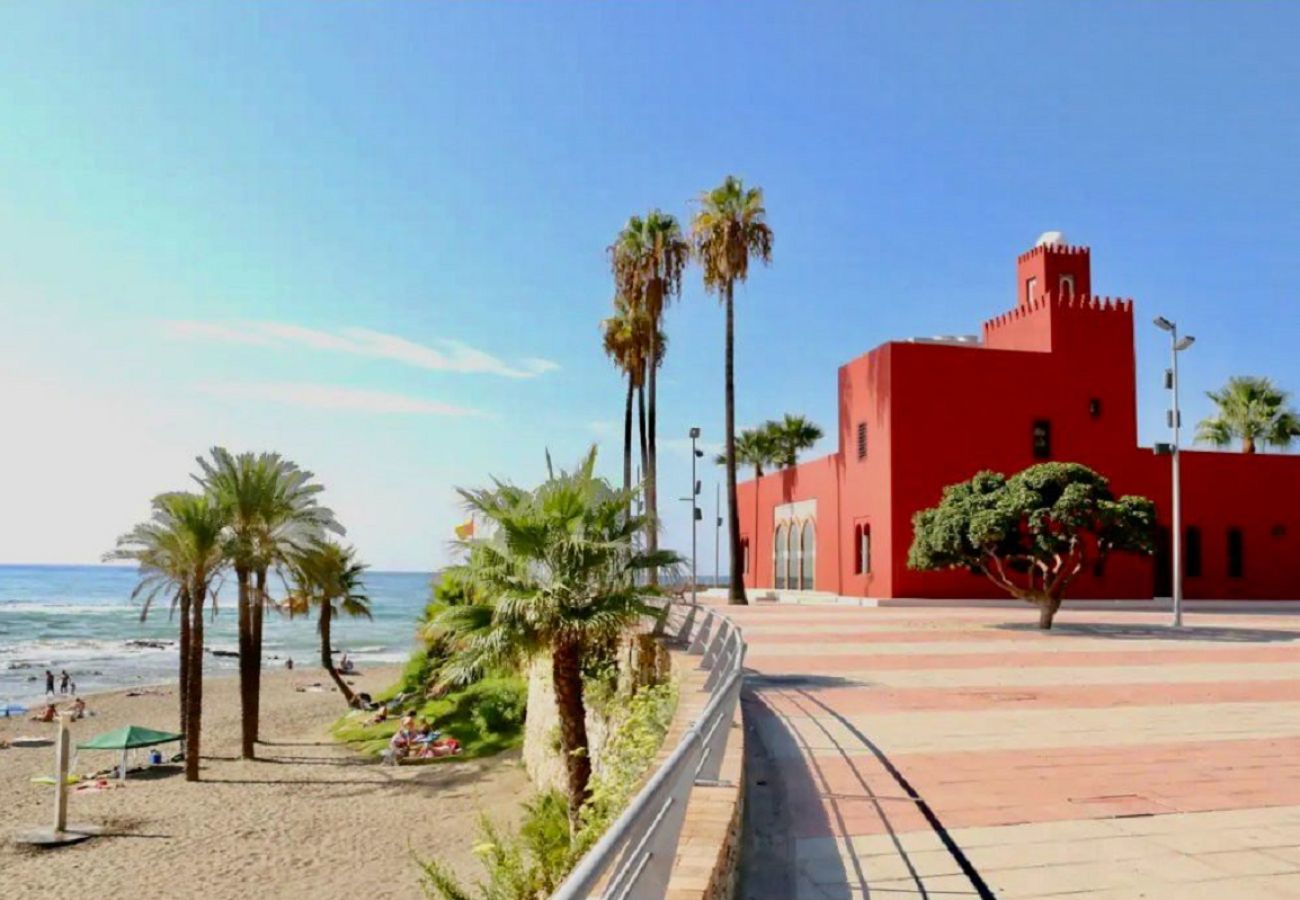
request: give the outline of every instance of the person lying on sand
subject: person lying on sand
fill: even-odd
[[[57,716],[57,708],[53,702],[49,702],[41,712],[30,717],[32,721],[47,723],[54,722]]]

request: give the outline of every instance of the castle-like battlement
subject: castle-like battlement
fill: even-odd
[[[1052,294],[1047,294],[986,321],[983,326],[985,333],[1038,314],[1046,310],[1058,310],[1070,312],[1113,312],[1131,316],[1133,311],[1133,302],[1131,298],[1119,298],[1092,296],[1062,297]]]
[[[1048,255],[1071,256],[1090,256],[1090,246],[1074,246],[1062,244],[1045,244],[1036,246],[1018,256],[1018,262],[1024,262],[1037,256]]]

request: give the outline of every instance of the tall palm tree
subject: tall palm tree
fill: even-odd
[[[237,587],[239,666],[241,708],[241,757],[255,759],[255,744],[258,739],[261,661],[261,624],[267,599],[266,582],[268,570],[328,530],[340,531],[330,511],[318,505],[315,497],[323,488],[312,481],[312,474],[272,453],[233,455],[223,447],[213,447],[208,458],[197,458],[201,473],[194,478],[224,511],[227,521],[222,547],[235,573]]]
[[[764,473],[764,467],[778,462],[777,450],[771,431],[765,427],[744,429],[736,438],[735,445],[737,464],[753,465],[755,479],[761,478]],[[725,466],[727,462],[727,454],[721,453],[715,457],[716,464]]]
[[[469,541],[470,556],[463,570],[487,601],[452,607],[440,615],[438,624],[456,638],[457,651],[443,668],[445,682],[468,683],[495,666],[514,665],[549,652],[560,726],[561,751],[566,767],[571,830],[577,832],[580,808],[588,796],[591,773],[582,669],[584,658],[604,647],[649,611],[643,597],[657,588],[635,585],[637,572],[677,564],[677,555],[667,551],[638,550],[633,539],[645,523],[642,518],[628,514],[629,496],[594,475],[596,452],[593,447],[574,471],[553,471],[548,457],[548,479],[531,492],[502,482],[491,489],[459,491],[471,510],[496,524],[491,537]]]
[[[657,370],[662,363],[665,347],[661,339],[664,311],[674,298],[679,297],[684,273],[692,252],[675,217],[654,208],[644,218],[632,215],[609,249],[617,294],[644,313],[649,344],[646,362],[646,438],[645,485],[647,546],[652,554],[658,547],[657,485]],[[651,584],[657,583],[657,571],[651,568],[649,575]]]
[[[1216,414],[1198,423],[1196,441],[1223,447],[1229,446],[1235,438],[1241,440],[1241,452],[1248,454],[1255,453],[1259,445],[1287,448],[1300,432],[1300,416],[1288,405],[1289,393],[1276,386],[1267,377],[1233,376],[1221,390],[1206,392],[1217,408]]]
[[[203,613],[214,583],[224,564],[222,533],[226,523],[224,511],[207,496],[188,493],[169,493],[154,498],[152,518],[118,539],[117,548],[108,555],[112,559],[134,559],[140,566],[141,580],[135,592],[145,597],[145,615],[152,600],[161,593],[171,593],[188,617],[188,627],[182,626],[180,689],[185,702],[181,717],[184,736],[185,776],[187,781],[198,781],[201,744],[202,682],[204,631]]]
[[[288,566],[293,582],[289,603],[290,614],[307,613],[313,606],[319,610],[318,631],[321,641],[321,663],[337,686],[350,708],[359,705],[356,696],[334,666],[331,648],[331,624],[333,619],[342,615],[372,619],[370,600],[364,592],[363,576],[367,566],[356,560],[355,550],[327,541],[318,541],[293,557]]]
[[[604,350],[618,369],[624,373],[627,384],[625,400],[623,432],[623,489],[629,491],[632,481],[633,396],[643,383],[645,355],[638,314],[622,296],[616,296],[614,303],[615,313],[602,321],[602,339]]]
[[[782,420],[766,422],[764,428],[769,434],[776,449],[776,455],[781,466],[788,468],[795,467],[799,453],[814,446],[823,436],[821,428],[801,415],[794,415],[786,413]]]
[[[703,269],[704,284],[707,291],[719,294],[725,307],[725,443],[730,549],[730,603],[746,604],[736,485],[734,350],[734,288],[736,283],[746,281],[751,257],[768,264],[771,258],[773,232],[767,224],[762,189],[746,188],[738,177],[728,176],[721,185],[702,194],[699,209],[692,222],[691,230],[695,254]]]

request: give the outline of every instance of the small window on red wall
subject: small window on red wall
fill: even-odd
[[[869,574],[871,570],[870,549],[870,525],[857,525],[855,529],[855,547],[854,570],[855,574]]]
[[[750,574],[750,549],[749,538],[741,538],[742,573],[746,575]]]

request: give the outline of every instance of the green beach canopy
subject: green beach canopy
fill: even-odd
[[[78,749],[105,750],[122,750],[142,748],[182,740],[182,735],[131,725],[98,735],[85,742],[78,744]]]

